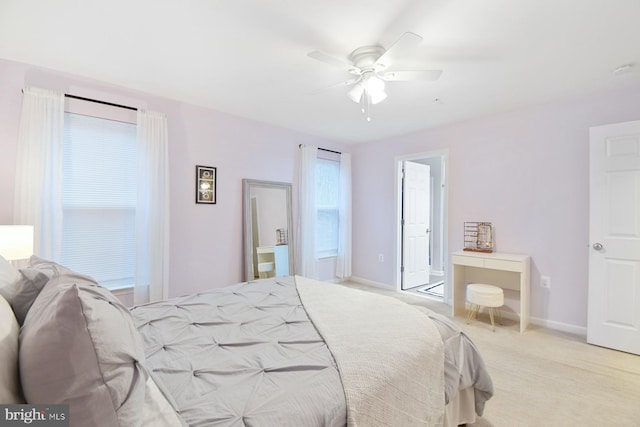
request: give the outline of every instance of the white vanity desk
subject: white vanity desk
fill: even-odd
[[[471,283],[482,283],[494,285],[506,289],[520,291],[520,333],[525,330],[529,322],[530,271],[530,257],[526,255],[502,253],[496,252],[488,253],[465,251],[459,251],[452,254],[453,274],[452,280],[453,284],[453,316],[465,316],[466,306],[466,284]]]

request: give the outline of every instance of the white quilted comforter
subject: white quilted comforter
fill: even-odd
[[[296,275],[296,282],[301,299],[309,316],[334,355],[342,381],[347,403],[347,421],[349,426],[357,427],[416,426],[441,426],[445,402],[444,391],[444,354],[442,338],[436,327],[426,315],[414,307],[392,298],[319,282]]]

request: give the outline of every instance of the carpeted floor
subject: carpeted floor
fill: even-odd
[[[584,337],[567,334],[531,325],[524,334],[519,334],[517,322],[504,318],[504,326],[496,326],[496,332],[491,331],[488,315],[481,313],[478,320],[467,326],[464,318],[454,318],[462,329],[476,344],[481,352],[494,383],[495,395],[487,404],[484,415],[477,420],[473,427],[541,427],[554,426],[623,427],[640,426],[640,356],[633,355],[586,344]],[[410,304],[423,305],[437,312],[450,316],[451,310],[449,306],[431,299],[350,282],[343,285],[383,294],[400,299]]]

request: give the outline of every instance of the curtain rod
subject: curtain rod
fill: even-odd
[[[130,110],[137,111],[138,109],[134,107],[118,104],[108,102],[94,99],[90,98],[82,97],[74,95],[69,94],[65,94],[64,97],[85,101],[92,102],[105,105],[121,108]]]
[[[90,98],[82,97],[65,93],[64,96],[69,98],[101,104],[135,111],[139,110],[137,109],[139,108],[124,105],[107,102]],[[21,92],[24,93],[24,89],[21,89]]]
[[[323,150],[321,151],[329,152],[341,155],[342,154],[341,152],[332,150],[319,147],[318,146],[318,150]],[[302,144],[299,144],[299,148],[301,148]]]

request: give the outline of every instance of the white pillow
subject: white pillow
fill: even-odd
[[[153,379],[149,377],[145,385],[145,395],[144,404],[142,408],[142,416],[141,427],[181,427],[185,426],[170,403],[158,388]]]
[[[8,261],[1,256],[0,257],[0,295],[4,296],[6,300],[11,300],[15,291],[16,284],[21,278],[19,271]]]
[[[0,295],[0,404],[7,404],[24,403],[20,389],[19,378],[18,363],[19,331],[20,329],[10,306],[4,298]]]

